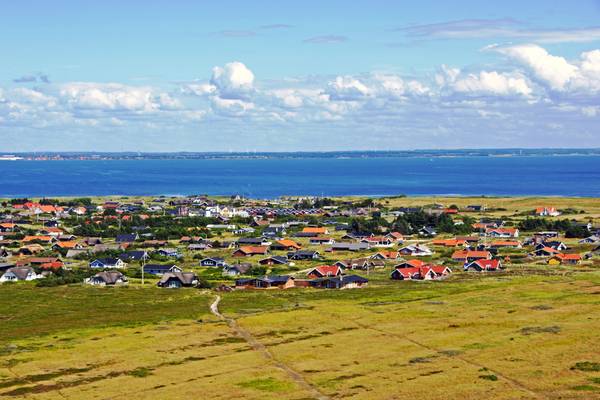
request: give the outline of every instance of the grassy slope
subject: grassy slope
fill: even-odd
[[[223,293],[222,312],[235,317],[264,344],[278,360],[283,361],[332,398],[560,398],[590,398],[600,396],[600,385],[591,382],[600,374],[569,369],[580,361],[600,362],[596,348],[600,335],[600,271],[573,273],[565,267],[554,274],[521,275],[517,273],[487,276],[458,274],[447,282],[389,282],[384,274],[371,275],[373,286],[364,290],[330,291],[302,290]],[[192,290],[171,291],[148,289],[51,288],[33,291],[26,285],[4,286],[0,292],[3,304],[22,304],[29,316],[11,318],[13,307],[4,308],[2,330],[4,349],[0,357],[0,396],[31,395],[35,398],[56,398],[59,392],[68,398],[120,398],[184,398],[201,393],[207,398],[298,399],[310,397],[281,371],[238,338],[224,324],[207,315],[208,296]],[[49,334],[19,339],[21,332]],[[111,309],[119,316],[106,316]],[[105,330],[104,325],[119,325]],[[94,314],[92,307],[103,311]]]

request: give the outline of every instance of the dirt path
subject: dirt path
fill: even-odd
[[[243,338],[254,350],[260,353],[275,366],[284,372],[296,383],[312,395],[316,400],[329,400],[330,398],[324,394],[315,386],[306,381],[303,376],[287,365],[276,359],[271,352],[248,331],[240,326],[233,318],[228,318],[221,314],[218,308],[221,297],[217,295],[214,302],[210,306],[211,312],[220,319],[226,322],[230,328],[239,336]]]

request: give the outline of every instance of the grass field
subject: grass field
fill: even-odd
[[[229,325],[208,312],[215,295],[209,291],[126,288],[99,289],[76,286],[34,289],[31,285],[5,285],[0,288],[1,311],[0,316],[0,397],[44,399],[151,399],[182,398],[300,399],[315,398],[315,389],[321,398],[386,399],[471,399],[600,398],[600,270],[592,268],[530,268],[514,267],[511,272],[498,275],[455,274],[448,282],[390,282],[384,272],[372,274],[369,289],[328,291],[294,289],[286,291],[248,291],[221,293],[220,311],[252,336],[254,344],[239,336]]]

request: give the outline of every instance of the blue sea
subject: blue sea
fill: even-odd
[[[238,194],[254,198],[273,198],[284,195],[306,195],[329,196],[356,195],[382,196],[397,195],[495,195],[510,196],[535,195],[600,197],[600,156],[557,156],[489,157],[468,156],[456,157],[318,158],[215,159],[170,160],[130,160],[0,161],[0,197],[112,195],[183,195],[194,194],[225,195]]]

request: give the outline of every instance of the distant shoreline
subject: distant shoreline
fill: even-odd
[[[531,157],[540,156],[549,157],[572,156],[600,156],[600,148],[591,148],[549,149],[545,148],[533,149],[476,149],[420,150],[366,151],[335,151],[313,152],[308,151],[288,152],[50,152],[0,152],[0,161],[50,161],[73,160],[83,161],[90,160],[196,160],[226,159],[230,160],[241,159],[312,159],[316,158],[347,159],[361,159],[401,157],[406,158],[447,158],[470,157]]]

